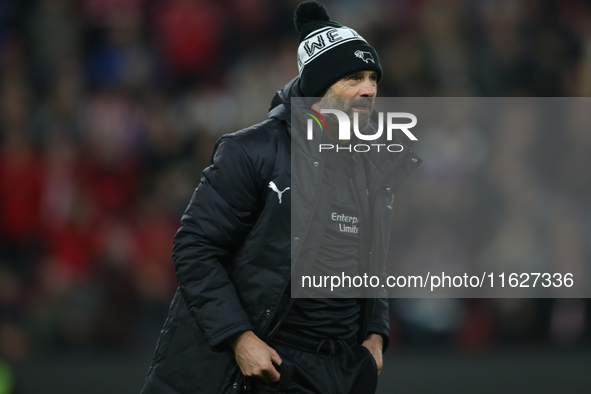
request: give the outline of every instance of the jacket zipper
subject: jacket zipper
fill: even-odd
[[[274,334],[279,328],[283,322],[294,303],[297,298],[290,298],[290,300],[286,306],[285,310],[283,314],[277,323],[269,333],[270,334],[265,335],[265,339],[267,340],[271,339]],[[301,241],[297,247],[299,248],[294,256],[296,261],[301,251],[302,245],[303,245],[311,225],[312,224],[308,224],[305,229],[304,233],[300,237]],[[291,282],[291,272],[289,278],[289,279],[284,287],[283,291],[281,292],[280,299],[277,306],[279,306],[281,299],[286,293],[287,289]],[[323,160],[318,160],[320,163],[320,184],[322,181],[322,177],[324,170],[325,164]],[[314,206],[311,212],[310,223],[318,204],[319,197],[317,192],[317,197],[314,202]],[[272,323],[274,316],[276,312],[274,312],[269,317]],[[279,308],[275,308],[276,311]]]

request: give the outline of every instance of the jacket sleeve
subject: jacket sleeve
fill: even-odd
[[[383,352],[385,352],[389,344],[389,315],[388,298],[376,298],[375,303],[373,315],[370,323],[368,327],[368,332],[378,334],[383,337]]]
[[[254,328],[241,303],[227,269],[232,256],[239,248],[255,222],[260,201],[257,197],[257,177],[251,161],[239,143],[228,137],[222,137],[215,147],[210,166],[204,170],[200,182],[182,218],[182,225],[174,238],[172,255],[180,290],[191,314],[213,350],[221,350],[228,339],[241,332]]]
[[[383,339],[383,352],[385,352],[389,345],[390,334],[389,303],[387,289],[378,287],[373,289],[375,298],[373,298],[374,303],[373,312],[369,321],[368,328],[368,333],[373,333],[381,335]],[[386,261],[382,261],[378,274],[382,283],[385,283],[387,278]],[[389,240],[391,216],[391,209],[390,214],[385,216],[386,218],[387,228],[384,232],[384,236],[386,240]],[[383,255],[387,256],[387,245]]]

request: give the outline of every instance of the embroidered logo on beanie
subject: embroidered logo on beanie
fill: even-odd
[[[365,52],[360,50],[356,50],[358,51],[355,51],[354,55],[362,60],[366,63],[367,63],[370,61],[375,64],[375,59],[374,61],[372,54],[369,52]]]

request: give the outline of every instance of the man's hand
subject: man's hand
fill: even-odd
[[[378,376],[380,374],[383,364],[382,350],[383,348],[383,339],[381,335],[375,334],[370,334],[363,343],[362,345],[366,347],[370,351],[374,358],[376,362],[378,372]]]
[[[245,376],[252,377],[256,377],[268,384],[279,381],[280,375],[274,365],[281,365],[282,360],[275,350],[269,346],[255,335],[252,331],[245,331],[236,337],[234,340],[230,341],[230,345],[234,350],[236,362]]]

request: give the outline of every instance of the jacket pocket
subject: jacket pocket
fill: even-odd
[[[244,376],[241,371],[239,367],[236,363],[232,363],[228,369],[227,374],[228,377],[223,384],[220,394],[241,394],[245,393],[244,384]]]
[[[372,366],[373,371],[375,374],[377,380],[378,373],[378,370],[377,363],[373,355],[370,350],[366,347],[361,345],[360,347],[361,347],[366,354],[369,359]]]

